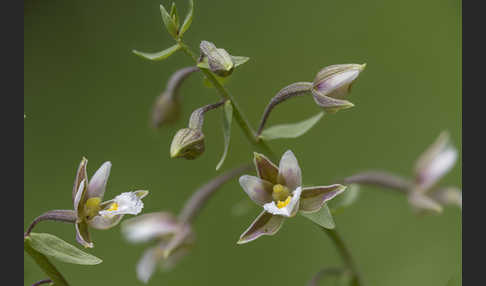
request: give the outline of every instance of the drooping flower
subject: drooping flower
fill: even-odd
[[[360,64],[339,64],[325,67],[315,77],[311,91],[315,102],[324,109],[329,112],[335,112],[341,109],[349,108],[355,106],[349,101],[344,99],[348,94],[350,92],[351,86],[358,76],[365,68],[366,64],[358,65]]]
[[[416,162],[414,171],[415,179],[408,196],[409,201],[416,210],[422,211],[426,210],[439,213],[441,212],[444,205],[451,204],[457,205],[462,208],[462,193],[460,189],[455,187],[438,188],[437,184],[443,176],[449,172],[453,167],[457,159],[457,151],[450,141],[450,136],[448,132],[443,131],[432,145],[420,156]]]
[[[195,240],[195,235],[189,224],[181,224],[173,214],[166,212],[156,212],[142,215],[125,221],[121,225],[122,232],[124,236],[129,242],[136,243],[146,242],[156,240],[158,244],[147,249],[143,254],[136,267],[137,276],[140,281],[147,283],[150,278],[155,272],[157,265],[160,265],[161,269],[166,271],[171,269],[181,259],[188,254]]]
[[[102,201],[105,193],[107,181],[111,170],[111,162],[107,161],[97,170],[89,182],[86,169],[88,160],[83,158],[78,168],[73,188],[72,197],[75,211],[77,216],[75,225],[76,231],[76,240],[82,245],[90,248],[94,246],[89,234],[88,227],[92,227],[98,229],[108,229],[117,225],[125,214],[129,214],[136,215],[141,212],[143,205],[142,199],[149,193],[145,190],[139,190],[131,192],[125,192],[108,201]]]
[[[252,200],[264,209],[242,235],[237,243],[242,244],[252,241],[263,235],[274,235],[280,228],[286,218],[294,217],[299,211],[305,213],[313,213],[319,211],[324,204],[328,201],[344,191],[346,187],[339,184],[335,184],[327,186],[307,187],[302,187],[302,178],[301,171],[296,158],[292,151],[288,150],[283,154],[278,167],[262,154],[254,153],[254,161],[258,176],[243,175],[239,179],[240,184],[244,190]]]

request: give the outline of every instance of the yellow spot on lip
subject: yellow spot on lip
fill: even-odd
[[[280,199],[277,203],[277,206],[279,209],[284,207],[288,205],[290,203],[291,197],[292,196],[288,196],[285,200],[286,201],[280,201]]]
[[[118,205],[115,201],[113,204],[112,203],[109,209],[106,210],[109,211],[114,211],[118,210]]]

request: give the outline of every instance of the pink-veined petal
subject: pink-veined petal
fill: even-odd
[[[97,229],[107,229],[111,228],[115,226],[120,222],[123,217],[123,214],[119,215],[107,216],[102,216],[98,215],[94,217],[88,222],[89,226],[94,228]]]
[[[75,205],[75,200],[80,184],[84,179],[86,186],[88,181],[87,173],[86,169],[88,160],[84,157],[83,157],[78,167],[76,174],[72,192],[72,196],[73,204]]]
[[[248,195],[253,201],[259,205],[262,205],[271,201],[272,201],[272,191],[273,185],[269,182],[260,178],[253,176],[248,175],[244,175],[239,178],[239,182],[241,186]]]
[[[282,225],[285,218],[282,216],[276,216],[269,213],[264,210],[253,222],[248,228],[240,237],[237,244],[242,244],[247,243],[256,239],[263,235],[267,235],[271,236],[278,232],[278,231]]]
[[[111,162],[107,161],[108,162],[104,162],[91,178],[91,179],[88,186],[87,194],[87,198],[98,197],[102,200],[106,189],[106,187],[107,181],[109,177],[112,165]]]
[[[145,242],[161,236],[173,233],[178,229],[178,223],[176,217],[172,213],[166,212],[157,212],[155,213],[151,213],[128,219],[123,222],[121,226],[122,233],[127,240],[134,243],[141,242]]]
[[[290,190],[294,190],[302,184],[302,179],[301,170],[298,163],[297,159],[291,150],[287,150],[283,155],[280,161],[279,166],[278,183],[287,186]]]
[[[255,152],[254,155],[254,163],[257,171],[258,177],[259,177],[273,184],[277,184],[277,179],[279,170],[277,166],[266,157],[263,155]]]
[[[347,187],[339,184],[332,184],[334,185],[327,186],[305,187],[302,192],[300,200],[300,212],[314,212],[319,210],[323,205],[326,202],[345,191],[346,188]]]
[[[83,222],[75,223],[76,234],[76,238],[77,242],[87,248],[93,248],[94,244],[92,243],[88,229],[88,226],[86,222],[82,221]]]

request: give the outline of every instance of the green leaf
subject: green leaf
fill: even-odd
[[[318,211],[313,213],[302,213],[300,214],[317,224],[325,228],[330,229],[334,229],[335,225],[333,218],[327,204],[324,204],[322,208]]]
[[[193,0],[189,0],[189,10],[180,29],[179,34],[180,37],[188,30],[192,22],[194,9],[194,2]]]
[[[360,190],[360,188],[358,184],[351,184],[347,187],[346,191],[329,202],[329,206],[330,208],[332,213],[334,214],[356,202],[359,196]]]
[[[162,19],[169,33],[170,34],[175,38],[177,38],[177,28],[176,24],[173,19],[164,7],[163,5],[160,5],[160,8]]]
[[[31,233],[26,239],[31,247],[38,252],[64,262],[75,264],[88,265],[93,265],[98,264],[102,262],[102,260],[79,249],[54,235],[46,233]]]
[[[270,140],[284,138],[296,138],[304,134],[314,126],[322,117],[325,114],[323,110],[321,112],[312,117],[300,122],[291,124],[285,124],[273,126],[268,128],[264,130],[260,136],[264,140]]]
[[[216,167],[216,170],[219,170],[225,160],[225,159],[227,155],[230,143],[231,127],[232,120],[233,114],[233,108],[230,100],[227,100],[224,105],[223,118],[223,124],[224,144],[225,142],[224,150],[223,154],[219,162]]]
[[[239,56],[231,56],[233,62],[235,67],[236,67],[245,63],[250,59],[249,57]]]
[[[181,48],[180,45],[176,44],[176,45],[170,47],[162,51],[154,53],[150,53],[142,52],[135,50],[133,50],[133,53],[143,58],[154,61],[158,61],[163,60],[167,58],[173,54]]]
[[[175,24],[177,29],[178,29],[180,25],[177,9],[175,3],[176,2],[172,2],[171,10],[170,15],[173,20]]]

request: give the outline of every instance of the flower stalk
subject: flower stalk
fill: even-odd
[[[266,107],[262,116],[261,122],[257,131],[256,136],[261,135],[265,124],[271,112],[275,106],[284,101],[290,98],[297,96],[301,96],[311,91],[313,84],[310,82],[296,82],[285,87],[280,90],[277,95],[272,98],[269,103]]]
[[[336,247],[346,266],[352,273],[353,277],[351,283],[352,286],[360,286],[364,285],[363,282],[350,251],[346,246],[344,242],[339,234],[336,229],[327,229],[323,227],[319,227],[322,231],[326,233],[331,239]]]
[[[350,184],[355,183],[365,185],[369,185],[392,189],[406,194],[412,186],[412,182],[401,177],[387,172],[381,171],[365,171],[351,176],[343,179],[343,184]]]
[[[76,221],[76,213],[72,210],[53,210],[46,212],[43,214],[34,219],[24,234],[24,238],[28,236],[36,225],[40,222],[45,220],[58,221],[70,223],[75,223]]]
[[[199,213],[207,201],[223,184],[241,174],[246,171],[250,170],[252,166],[250,164],[242,166],[230,170],[217,177],[214,178],[206,184],[201,187],[195,191],[193,195],[188,199],[180,213],[179,218],[179,222],[184,224],[187,223],[191,223],[193,220]]]

